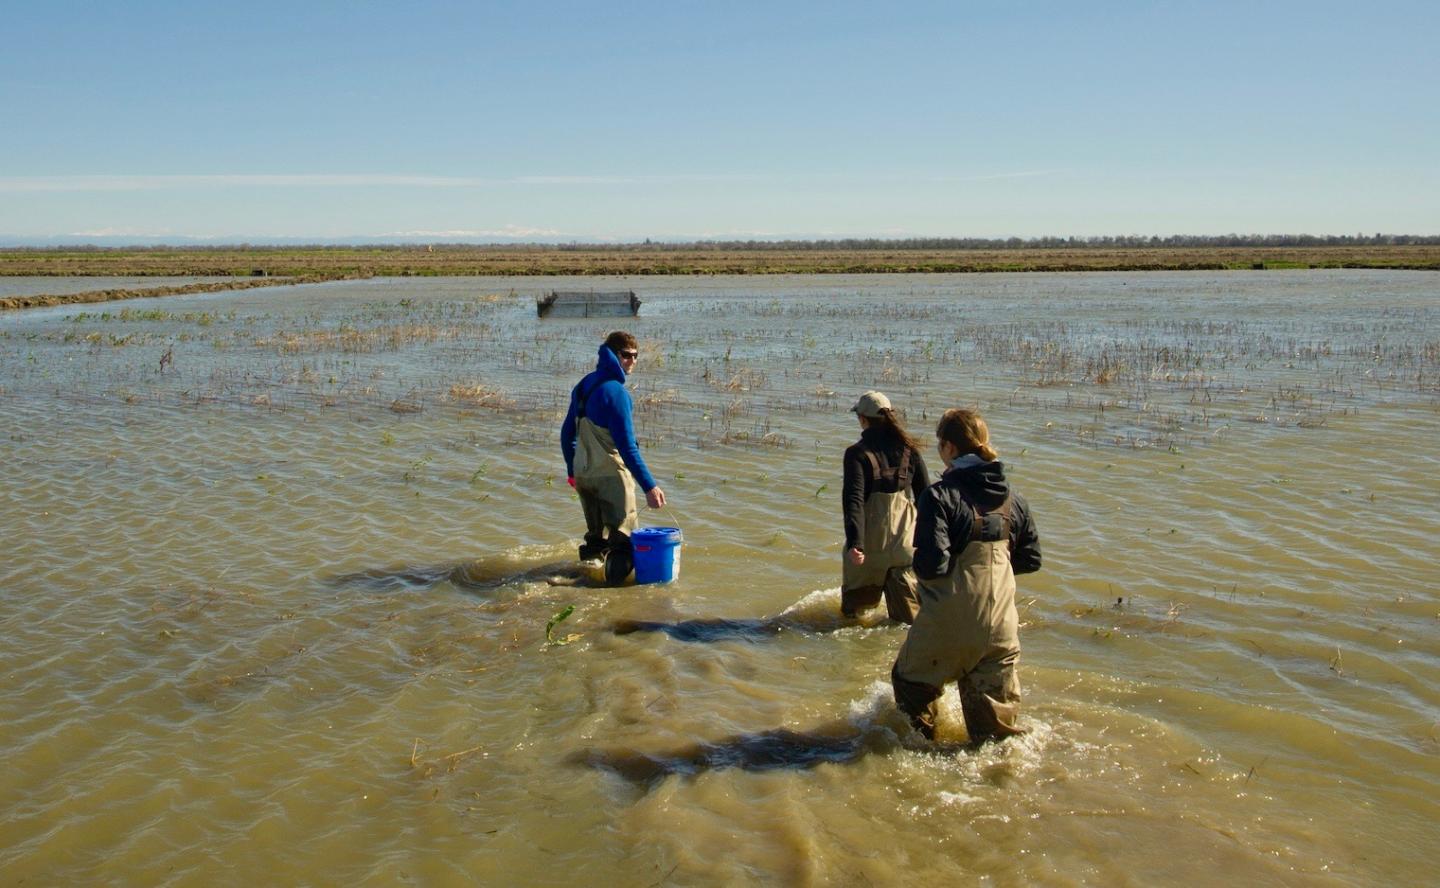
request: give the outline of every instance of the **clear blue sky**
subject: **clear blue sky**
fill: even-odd
[[[1440,233],[1440,3],[1180,2],[694,3],[186,2],[9,3],[0,24],[0,235],[19,240],[106,234],[132,238],[405,237],[440,240],[658,239],[855,236],[1005,236],[1198,233]]]

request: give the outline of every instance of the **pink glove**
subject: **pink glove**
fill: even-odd
[[[570,487],[575,488],[575,480],[573,476],[569,476],[571,477],[567,477],[567,482]]]

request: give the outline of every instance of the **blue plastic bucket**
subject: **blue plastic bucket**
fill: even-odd
[[[666,583],[679,576],[681,549],[683,535],[678,527],[645,527],[636,529],[631,536],[636,584]]]

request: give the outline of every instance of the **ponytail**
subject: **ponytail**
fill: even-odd
[[[961,455],[973,453],[986,461],[993,461],[998,458],[998,453],[991,444],[988,426],[977,411],[964,408],[954,408],[945,413],[937,425],[936,434],[939,439],[947,441],[956,447]]]

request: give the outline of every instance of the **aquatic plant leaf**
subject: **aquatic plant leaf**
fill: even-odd
[[[547,644],[556,645],[566,644],[573,640],[576,636],[572,636],[559,640],[555,639],[552,634],[555,627],[570,617],[575,612],[575,605],[570,604],[553,616],[547,623],[545,630],[546,640]]]

